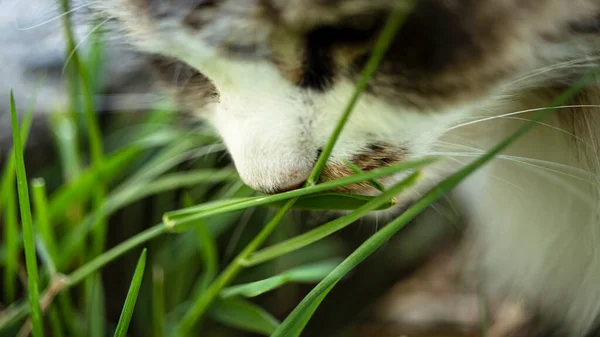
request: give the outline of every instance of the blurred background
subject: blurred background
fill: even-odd
[[[47,254],[39,257],[41,290],[53,285],[53,276],[70,273],[125,240],[161,222],[164,212],[225,197],[254,195],[237,178],[223,146],[207,126],[178,110],[153,84],[152,75],[142,58],[109,32],[106,25],[91,18],[85,2],[66,3],[53,0],[0,0],[0,161],[3,171],[0,216],[2,227],[0,246],[1,287],[0,302],[0,336],[25,336],[29,334],[27,318],[22,311],[27,285],[11,159],[12,138],[8,91],[13,90],[18,114],[23,122],[32,111],[32,123],[25,149],[26,172],[32,183],[35,224],[48,223]],[[453,254],[460,231],[459,221],[451,215],[451,205],[442,203],[425,213],[388,243],[335,288],[318,310],[306,331],[305,336],[456,336],[477,335],[481,301],[474,292],[457,287]],[[113,336],[142,246],[148,248],[148,265],[129,332],[130,336],[162,336],[177,321],[196,296],[208,273],[205,261],[206,244],[195,229],[181,234],[164,235],[131,250],[54,298],[43,307],[48,336]],[[315,284],[291,283],[251,299],[233,315],[212,312],[197,331],[199,336],[268,336],[268,322],[283,319]],[[339,261],[382,226],[389,215],[381,215],[376,219],[364,220],[307,248],[244,271],[235,284],[260,280],[292,268]],[[257,233],[273,214],[272,209],[258,208],[207,219],[205,226],[216,246],[218,268],[224,267]],[[334,218],[336,214],[292,211],[267,244],[287,239]],[[67,7],[69,15],[62,14]]]

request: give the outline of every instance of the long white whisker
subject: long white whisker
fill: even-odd
[[[573,137],[583,142],[585,142],[584,138],[579,137],[574,134],[567,131],[558,127],[545,123],[537,121],[533,123],[544,126],[557,131]],[[506,119],[519,120],[519,121],[532,122],[530,119],[520,117],[508,116],[497,116],[496,118]],[[480,116],[472,116],[475,117],[482,118],[486,118],[488,117]],[[591,146],[590,144],[585,143],[586,145]]]
[[[503,179],[495,175],[491,175],[491,178],[495,179],[508,185],[518,189],[520,190],[524,190],[522,187],[510,182],[510,181]],[[460,161],[459,159],[451,157],[446,157],[449,159],[459,163],[460,164],[464,166],[467,164],[463,161]]]
[[[20,31],[24,31],[36,28],[54,21],[59,19],[66,15],[68,15],[78,10],[86,7],[90,5],[87,2],[86,4],[75,7],[52,18],[40,23],[36,24],[35,25],[23,28],[16,26],[15,27],[16,29]]]
[[[600,59],[600,57],[593,57],[591,58],[581,58],[573,60],[563,62],[555,64],[540,68],[529,73],[519,77],[512,81],[506,84],[505,86],[510,86],[536,76],[542,75],[553,70],[564,68],[585,67],[591,67],[596,65],[594,64],[583,64],[577,65],[577,63],[584,62],[589,62]]]
[[[525,162],[528,161],[534,163],[550,165],[578,172],[585,176],[592,177],[598,177],[594,172],[589,171],[576,167],[564,164],[543,160],[537,159],[518,156],[504,155],[498,155],[497,158],[503,159],[507,159],[520,160]],[[443,145],[452,146],[469,150],[473,151],[469,153],[459,152],[459,154],[469,154],[480,155],[485,153],[485,151],[479,148],[465,145],[442,141],[441,140],[436,143],[445,144]],[[450,155],[453,152],[442,152]]]
[[[80,46],[91,36],[100,28],[107,22],[111,19],[106,19],[101,22],[95,26],[75,45],[73,49],[68,56],[64,63],[61,74],[64,76],[65,72],[66,72],[67,66],[70,61]]]
[[[580,180],[588,182],[590,177],[597,178],[595,174],[591,172],[578,168],[563,164],[547,161],[536,159],[506,155],[497,155],[495,158],[511,161],[525,165],[534,167]],[[465,152],[429,152],[428,155],[434,155],[466,157],[476,157],[481,156],[484,152],[467,153]],[[578,172],[582,175],[586,175],[588,179],[544,166],[540,165],[542,164],[549,165]]]
[[[548,107],[544,107],[542,108],[537,108],[529,109],[508,113],[484,118],[459,124],[447,129],[446,131],[450,131],[458,128],[482,122],[510,116],[512,116],[529,112],[533,112],[548,109]],[[567,105],[563,106],[553,107],[553,109],[581,108],[589,107],[593,107],[600,108],[600,105]]]

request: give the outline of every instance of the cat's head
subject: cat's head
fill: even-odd
[[[600,0],[416,0],[411,8],[406,0],[105,0],[95,3],[102,12],[112,17],[136,46],[147,52],[164,56],[155,58],[155,64],[164,78],[173,85],[179,100],[213,125],[222,137],[243,180],[254,189],[269,193],[290,189],[305,181],[349,100],[386,18],[397,8],[406,8],[407,17],[379,68],[357,105],[336,146],[324,175],[325,180],[353,173],[342,161],[348,160],[365,170],[423,156],[448,129],[472,115],[481,113],[480,108],[502,96],[550,81],[567,79],[573,72],[556,72],[547,67],[544,75],[528,76],[531,72],[556,63],[574,61],[595,55],[600,26]],[[368,184],[357,187],[367,193]]]

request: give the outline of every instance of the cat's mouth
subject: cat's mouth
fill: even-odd
[[[350,176],[356,174],[357,169],[363,172],[367,172],[376,169],[388,166],[406,160],[408,153],[406,148],[379,142],[371,144],[363,151],[351,157],[348,161],[351,165],[343,161],[335,160],[329,162],[325,168],[321,176],[320,181],[328,181]],[[349,193],[368,195],[375,195],[380,193],[379,189],[371,182],[366,181],[349,185],[335,189],[335,191]],[[376,180],[383,185],[393,180],[393,178],[383,178]]]

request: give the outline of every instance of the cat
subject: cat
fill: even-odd
[[[414,7],[404,0],[92,0],[92,7],[116,24],[119,33],[148,57],[181,106],[210,123],[221,136],[244,183],[266,194],[295,189],[304,183],[348,102],[386,19],[393,11],[404,10],[407,17],[345,126],[321,179],[326,181],[354,173],[343,162],[347,159],[364,171],[431,155],[445,155],[447,159],[424,170],[421,184],[398,198],[405,204],[513,132],[588,71],[600,64],[600,0],[415,0]],[[596,82],[580,92],[503,153],[455,189],[452,194],[469,225],[468,244],[477,254],[476,265],[483,271],[489,288],[522,300],[570,336],[583,336],[592,332],[600,316],[600,202],[598,196],[600,189],[600,91]],[[375,195],[377,191],[367,183],[349,186],[349,192]],[[402,178],[403,174],[383,181],[387,186]]]

